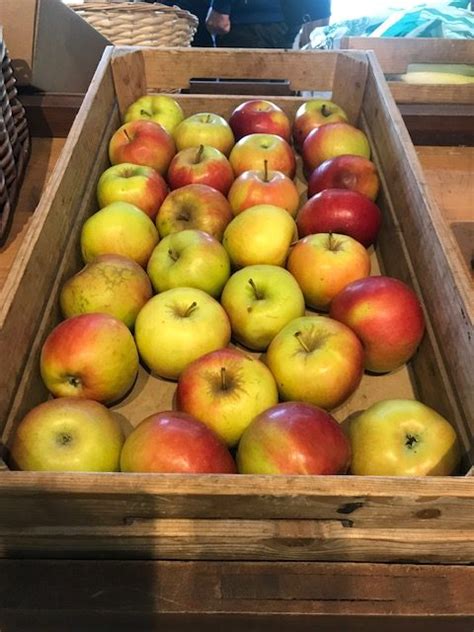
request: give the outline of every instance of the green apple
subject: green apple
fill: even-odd
[[[223,239],[223,244],[229,255],[232,265],[236,268],[260,264],[284,266],[292,243],[297,237],[297,230],[295,221],[285,209],[276,206],[263,204],[255,206],[245,210],[237,215],[226,228]]]
[[[16,430],[10,450],[11,461],[16,469],[32,471],[64,471],[101,472],[118,471],[121,450],[124,440],[120,424],[106,407],[93,400],[69,398],[59,398],[41,404],[32,409],[23,419]]]
[[[204,231],[196,230],[186,230],[170,234],[163,239],[154,250],[148,263],[147,271],[156,292],[161,292],[178,287],[189,287],[201,289],[217,299],[220,295],[223,288],[230,275],[230,262],[226,251],[219,241]]]
[[[171,97],[166,95],[148,95],[142,97],[137,100],[127,109],[124,119],[125,123],[136,120],[144,119],[153,121],[160,124],[169,134],[173,133],[175,129],[184,118],[183,110],[177,101]]]
[[[246,267],[232,275],[224,288],[221,299],[221,303],[230,319],[233,335],[236,340],[252,350],[264,350],[280,330],[291,321],[296,318],[304,315],[305,309],[304,298],[302,292],[293,276],[285,269],[277,266],[263,265],[255,265]]]
[[[206,145],[214,147],[224,154],[225,156],[229,156],[231,150],[234,145],[234,135],[228,123],[222,116],[212,113],[205,112],[195,114],[183,120],[174,131],[174,138],[178,151],[191,147],[198,147],[201,145]]]
[[[109,314],[116,317],[129,327],[133,327],[136,317],[141,308],[151,297],[153,293],[150,280],[142,267],[131,259],[118,255],[111,254],[99,256],[66,282],[63,287],[60,294],[60,302],[62,313],[66,319],[79,314],[99,312]]]
[[[225,347],[229,343],[231,332],[228,318],[224,310],[218,302],[202,290],[191,288],[173,288],[153,297],[142,309],[138,315],[135,325],[135,338],[140,355],[149,368],[161,377],[177,379],[186,366],[204,354]]]
[[[357,475],[402,476],[423,476],[430,475],[445,476],[453,474],[460,461],[460,448],[455,430],[447,420],[429,407],[415,400],[396,399],[380,401],[373,405],[350,421],[349,432],[353,454],[351,472]]]

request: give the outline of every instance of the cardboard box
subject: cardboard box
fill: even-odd
[[[111,43],[68,7],[60,0],[0,0],[0,23],[3,27],[4,34],[19,86],[30,86],[43,92],[68,93],[86,93],[104,48]]]

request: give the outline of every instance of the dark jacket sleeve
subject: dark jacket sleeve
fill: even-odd
[[[211,4],[211,8],[221,14],[230,15],[233,2],[233,0],[212,0]]]

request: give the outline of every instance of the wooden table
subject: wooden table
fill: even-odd
[[[1,632],[76,631],[109,630],[177,630],[259,632],[270,630],[298,632],[317,629],[323,631],[390,631],[470,632],[474,627],[474,566],[349,563],[206,562],[99,560],[5,560],[0,560],[0,628]],[[425,170],[427,181],[444,212],[447,221],[454,225],[473,221],[473,196],[474,148],[450,147],[419,147],[418,152]],[[26,235],[35,205],[65,139],[34,138],[31,157],[10,239],[0,253],[0,289]]]

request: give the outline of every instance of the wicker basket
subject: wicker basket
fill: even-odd
[[[28,129],[25,111],[18,99],[13,70],[0,29],[0,245],[2,245],[7,237],[13,216],[13,211],[28,159],[30,146]]]
[[[152,4],[141,2],[91,2],[89,3],[68,5],[73,10],[115,45],[165,47],[190,46],[198,25],[198,19],[189,12],[176,7],[170,7],[158,3]]]

